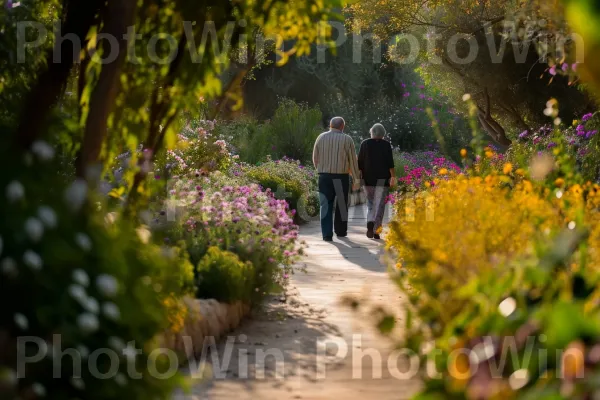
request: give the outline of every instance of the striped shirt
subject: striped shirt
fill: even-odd
[[[351,173],[354,179],[360,179],[355,147],[353,139],[339,130],[331,129],[330,131],[322,133],[317,139],[314,146],[313,155],[313,162],[319,173],[344,174]]]

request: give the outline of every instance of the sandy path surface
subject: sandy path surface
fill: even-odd
[[[236,331],[219,342],[216,351],[206,351],[206,363],[199,362],[188,371],[189,375],[204,368],[205,379],[197,382],[187,394],[179,393],[174,397],[179,400],[222,399],[363,399],[407,399],[419,389],[419,380],[406,378],[410,367],[404,357],[389,357],[393,350],[394,342],[380,335],[374,328],[376,320],[370,307],[354,311],[340,300],[346,296],[368,297],[372,303],[398,313],[398,323],[393,335],[401,335],[402,317],[399,307],[403,300],[400,292],[390,280],[380,260],[383,243],[365,237],[366,223],[364,205],[351,208],[349,235],[332,243],[322,242],[318,221],[301,227],[301,238],[308,243],[307,255],[301,264],[307,272],[298,272],[292,277],[290,287],[286,296],[271,299]]]

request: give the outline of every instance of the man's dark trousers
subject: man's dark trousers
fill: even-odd
[[[322,229],[323,238],[332,237],[334,229],[337,236],[346,236],[348,228],[348,211],[349,189],[349,174],[337,174],[319,173],[320,206],[321,229]],[[335,210],[335,221],[333,221],[333,214],[334,204],[336,205]]]

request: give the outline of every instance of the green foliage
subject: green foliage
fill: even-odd
[[[314,142],[321,131],[320,127],[322,118],[320,111],[316,108],[311,108],[306,105],[297,103],[288,99],[282,99],[272,119],[261,124],[251,120],[234,121],[218,127],[217,133],[229,139],[242,161],[254,164],[264,160],[267,155],[275,159],[286,157],[299,160],[310,164]]]
[[[247,166],[245,170],[246,175],[253,181],[272,192],[276,198],[286,200],[290,206],[290,209],[300,211],[303,217],[312,217],[317,214],[318,206],[318,198],[314,195],[317,189],[316,184],[316,174],[313,168],[302,166],[299,161],[285,158],[281,160],[275,160],[267,159],[267,161],[257,166]],[[298,210],[300,206],[303,210]]]
[[[33,153],[28,153],[24,162],[5,151],[2,158],[4,174],[0,174],[0,205],[4,211],[3,222],[0,228],[0,296],[3,306],[0,310],[0,323],[5,333],[2,349],[5,357],[0,358],[0,371],[13,375],[17,365],[16,341],[19,336],[34,336],[50,344],[55,334],[60,335],[61,349],[78,349],[83,358],[81,381],[73,378],[73,363],[61,362],[61,378],[53,378],[56,366],[51,356],[27,364],[24,377],[14,386],[2,385],[0,392],[2,398],[21,396],[32,389],[41,390],[54,399],[70,399],[74,396],[89,398],[167,398],[180,380],[175,372],[169,379],[160,379],[148,369],[139,367],[142,379],[130,379],[127,371],[131,364],[121,349],[131,340],[143,352],[135,357],[137,366],[147,366],[156,336],[170,327],[170,311],[165,305],[167,299],[188,294],[193,283],[193,268],[186,258],[177,248],[162,248],[149,242],[150,233],[147,228],[134,226],[112,214],[107,214],[101,201],[95,204],[85,202],[88,186],[80,180],[67,187],[55,173],[58,164],[50,160],[53,150],[46,144],[37,141]],[[87,354],[98,349],[113,349],[118,363],[102,356],[96,361],[100,372],[119,367],[108,379],[102,379],[87,366]],[[159,358],[156,365],[160,372],[168,369],[167,360]],[[34,354],[38,351],[38,344],[30,342],[25,347]]]
[[[248,262],[242,262],[237,255],[231,252],[222,250],[217,247],[210,247],[207,252],[196,267],[198,292],[201,298],[214,299],[223,302],[234,303],[232,302],[241,301],[247,304],[251,303],[252,297],[256,297],[254,290],[254,280],[256,273],[252,263]]]
[[[357,143],[369,137],[370,130],[374,123],[378,122],[383,124],[393,145],[398,147],[403,151],[423,150],[438,142],[444,143],[447,151],[457,152],[461,148],[465,147],[470,137],[470,131],[466,120],[450,105],[454,103],[429,84],[427,87],[417,74],[404,72],[397,73],[394,82],[388,84],[393,86],[371,100],[368,107],[364,107],[363,100],[356,98],[331,97],[329,104],[329,115],[342,115],[346,119],[347,125],[346,132],[352,136]],[[395,97],[387,93],[395,91]]]

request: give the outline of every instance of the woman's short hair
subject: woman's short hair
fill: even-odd
[[[386,130],[382,124],[378,123],[371,128],[370,133],[372,138],[382,138],[386,136]]]

